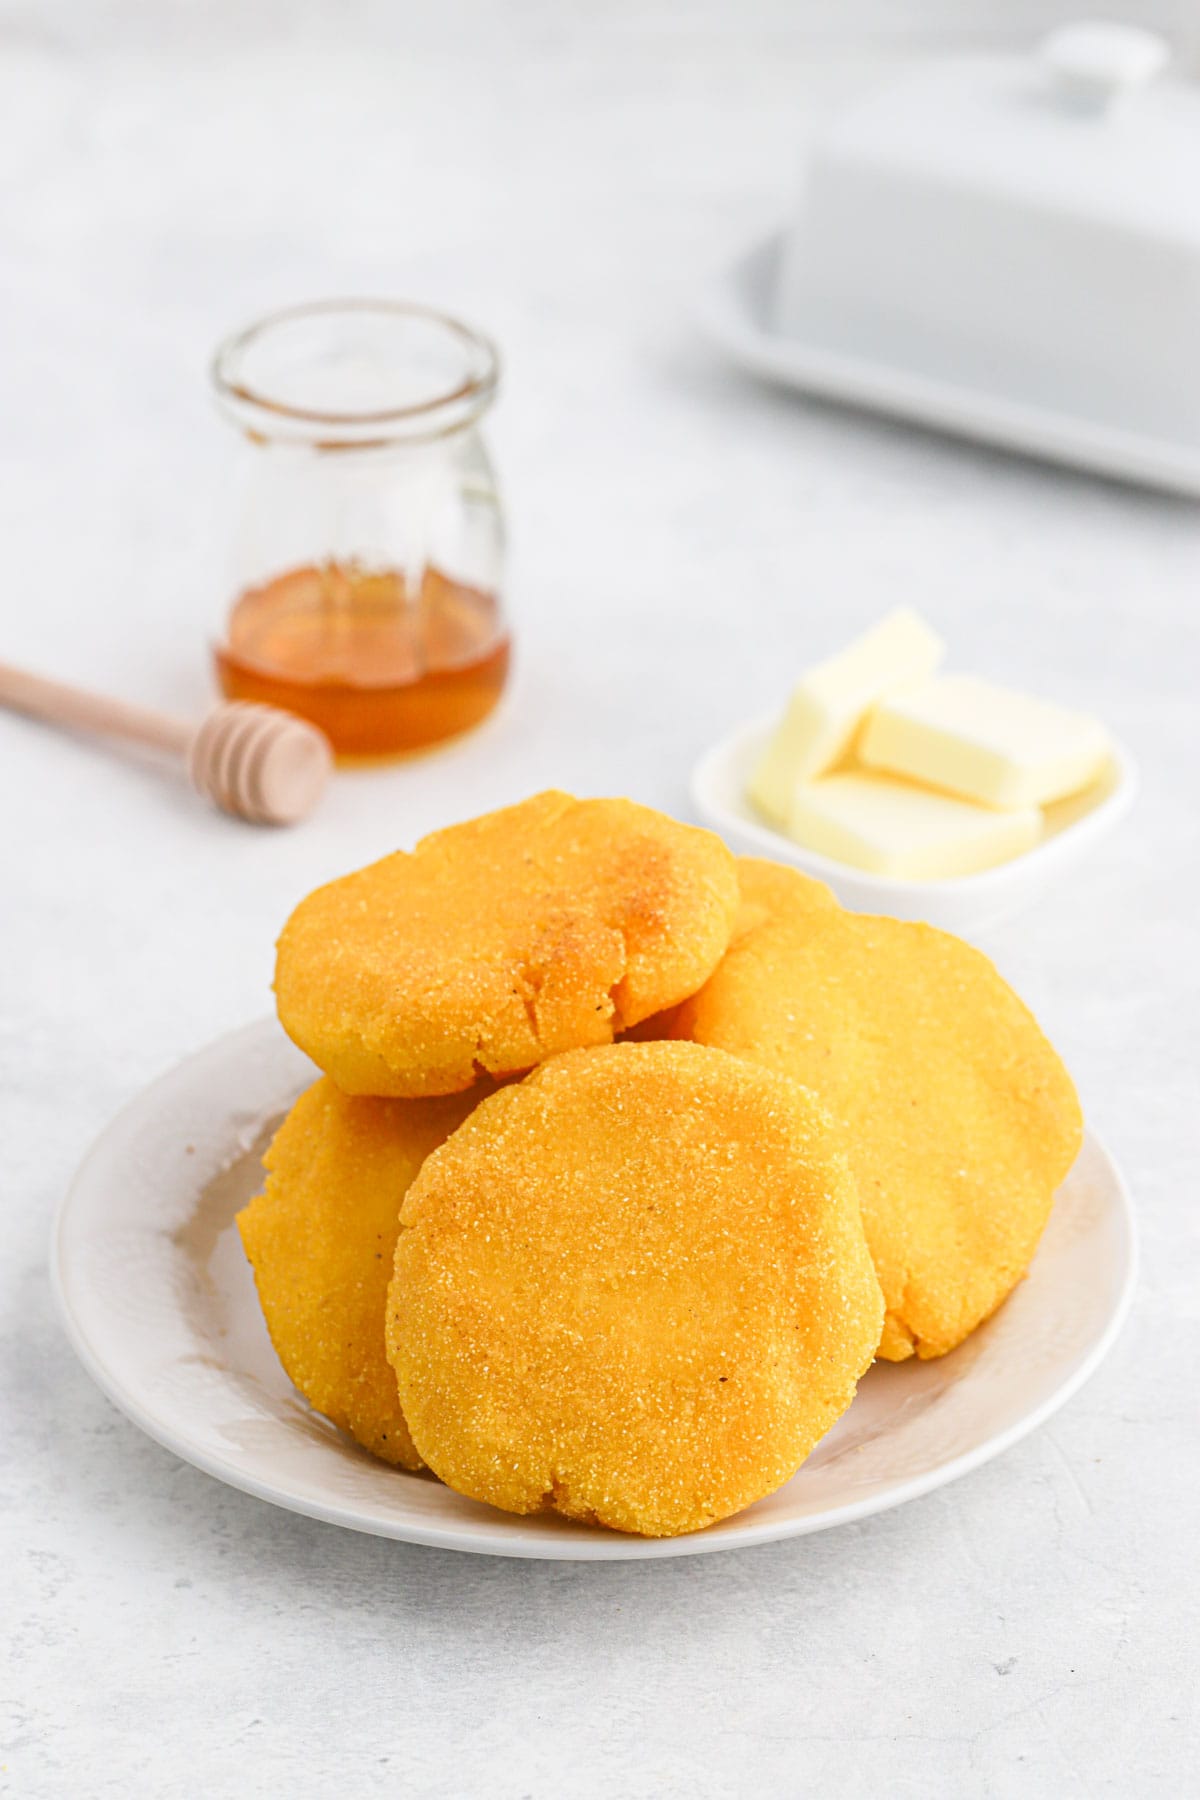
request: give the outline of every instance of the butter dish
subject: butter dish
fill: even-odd
[[[1057,31],[1032,54],[959,55],[934,59],[859,102],[814,139],[799,204],[789,225],[710,287],[700,302],[700,322],[720,348],[759,377],[1082,467],[1200,496],[1200,365],[1194,356],[1195,310],[1200,279],[1200,84],[1162,72],[1170,57],[1163,41],[1130,27],[1078,25]]]
[[[968,936],[1024,909],[1113,829],[1127,813],[1137,793],[1137,770],[1130,755],[1114,740],[1108,767],[1091,789],[1045,808],[1045,833],[1039,844],[1006,862],[974,874],[939,880],[900,879],[875,875],[807,849],[758,819],[747,797],[747,783],[777,722],[776,715],[763,716],[740,726],[700,758],[692,773],[690,792],[696,815],[740,854],[763,857],[791,865],[827,883],[842,904],[852,910],[923,921]]]

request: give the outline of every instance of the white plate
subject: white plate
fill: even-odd
[[[852,910],[924,921],[963,935],[979,930],[1021,910],[1117,824],[1132,805],[1138,786],[1136,767],[1127,751],[1115,744],[1111,764],[1102,779],[1084,793],[1046,808],[1046,836],[1037,847],[1003,864],[971,876],[937,881],[900,880],[872,875],[802,847],[760,820],[745,795],[750,775],[777,721],[772,715],[745,722],[703,756],[692,772],[691,797],[698,816],[737,852],[788,863],[829,884],[843,905]]]
[[[71,1342],[98,1385],[139,1426],[178,1456],[236,1487],[292,1510],[354,1529],[429,1545],[493,1554],[580,1560],[674,1556],[756,1544],[855,1520],[930,1491],[996,1455],[1048,1417],[1091,1374],[1112,1342],[1131,1300],[1136,1244],[1128,1198],[1112,1161],[1092,1138],[1063,1189],[1031,1274],[997,1315],[954,1354],[935,1362],[877,1366],[865,1377],[853,1406],[784,1489],[702,1534],[651,1541],[579,1526],[548,1515],[518,1518],[463,1499],[427,1476],[411,1476],[377,1463],[306,1407],[284,1376],[269,1344],[232,1217],[258,1185],[257,1151],[272,1123],[313,1075],[312,1067],[268,1020],[217,1041],[150,1086],[120,1113],[89,1153],[59,1211],[52,1249],[53,1283]]]
[[[1194,441],[1152,437],[1096,419],[1063,413],[1007,391],[969,388],[934,370],[900,367],[773,331],[769,322],[781,247],[781,237],[776,233],[749,251],[700,293],[696,318],[708,337],[737,364],[768,382],[905,418],[945,431],[1077,467],[1195,497],[1200,496],[1200,447]]]

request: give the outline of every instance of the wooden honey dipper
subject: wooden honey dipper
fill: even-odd
[[[223,811],[257,824],[289,825],[309,816],[325,789],[333,762],[329,741],[315,726],[281,709],[259,703],[221,702],[195,727],[180,719],[57,682],[0,662],[0,705],[57,725],[119,738],[183,757],[192,787]]]

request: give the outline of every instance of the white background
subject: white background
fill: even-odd
[[[222,510],[234,445],[205,395],[205,359],[216,336],[266,306],[328,292],[397,292],[444,302],[494,331],[506,352],[506,385],[492,435],[511,503],[518,676],[504,713],[461,747],[401,769],[342,777],[321,818],[291,835],[259,834],[205,813],[161,772],[0,719],[0,1496],[0,1793],[28,1796],[423,1794],[442,1796],[1179,1796],[1195,1791],[1196,1417],[1196,714],[1200,514],[1192,507],[767,392],[719,366],[687,326],[688,295],[705,274],[786,210],[806,125],[884,67],[954,34],[1029,33],[1073,9],[1029,1],[664,4],[28,4],[0,8],[0,655],[192,713],[207,699],[206,636],[222,611]],[[668,1563],[572,1567],[462,1558],[351,1536],[268,1509],[176,1463],[113,1413],[73,1362],[50,1309],[45,1251],[52,1208],[92,1135],[136,1088],[205,1039],[266,1010],[273,933],[307,887],[442,823],[547,785],[623,793],[684,813],[690,762],[726,726],[774,701],[795,670],[903,598],[926,609],[964,665],[1097,710],[1133,746],[1145,792],[1134,818],[1088,867],[986,943],[1068,1056],[1093,1123],[1127,1167],[1139,1206],[1146,1255],[1138,1308],[1109,1365],[1048,1429],[954,1488],[857,1528],[751,1552]],[[1183,0],[1139,15],[1183,26]]]

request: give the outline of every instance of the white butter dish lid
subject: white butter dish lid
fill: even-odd
[[[778,335],[845,356],[1122,431],[1200,447],[1200,360],[1194,352],[1200,310],[1200,87],[1166,73],[1168,47],[1149,34],[1117,26],[1073,26],[1056,33],[1033,54],[939,58],[860,102],[815,141],[795,218],[785,233],[770,323]]]
[[[1085,227],[1119,228],[1176,241],[1189,254],[1200,252],[1200,86],[1177,79],[1156,79],[1170,61],[1167,43],[1151,34],[1119,27],[1071,26],[1052,34],[1033,55],[980,55],[939,58],[865,98],[834,123],[815,146],[815,160],[871,176],[884,188],[903,181],[926,182],[972,193],[981,209],[1010,202],[1076,219]],[[1095,53],[1104,44],[1113,52],[1106,60]]]

